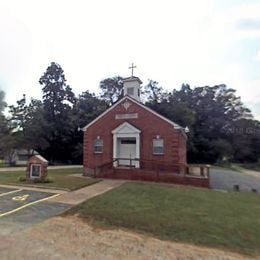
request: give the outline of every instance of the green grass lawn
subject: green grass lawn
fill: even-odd
[[[21,171],[5,172],[0,172],[0,184],[4,184],[25,185],[30,185],[48,188],[55,188],[73,190],[81,188],[95,183],[100,181],[97,179],[87,178],[83,178],[72,176],[69,175],[74,174],[81,174],[82,172],[82,168],[70,168],[68,169],[56,169],[48,170],[48,177],[54,182],[48,183],[33,183],[23,182],[19,181],[19,177],[24,176],[25,176],[25,172]]]
[[[260,254],[260,196],[256,194],[246,193],[227,193],[187,187],[174,186],[170,187],[165,185],[134,183],[128,183],[117,188],[102,195],[85,202],[71,209],[65,214],[77,214],[81,217],[101,227],[117,227],[128,228],[136,231],[148,233],[163,239],[185,242],[200,245],[225,249],[232,251],[255,256]]]

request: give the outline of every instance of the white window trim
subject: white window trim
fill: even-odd
[[[102,154],[103,153],[103,149],[104,145],[103,139],[94,139],[93,148],[94,152],[93,150],[94,154]],[[95,142],[98,140],[102,141],[102,145],[95,145]],[[96,151],[95,148],[97,147],[102,147],[102,150],[100,151]]]
[[[38,163],[33,163],[35,164],[31,164],[30,167],[30,177],[31,179],[40,178],[41,177],[42,165]],[[39,176],[33,176],[32,174],[32,170],[33,166],[36,166],[40,167]]]
[[[164,143],[164,139],[162,138],[158,138],[160,139],[153,139],[152,142],[153,148],[152,146],[153,150],[153,155],[164,155],[165,154],[164,150],[165,148]],[[162,144],[164,145],[161,146],[154,146],[154,141],[159,141],[157,140],[162,140]],[[164,152],[155,152],[154,149],[156,147],[162,147],[163,151]]]

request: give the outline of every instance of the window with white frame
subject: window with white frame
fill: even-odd
[[[164,154],[164,140],[162,139],[153,139],[153,154],[157,155],[161,155]]]
[[[94,153],[102,153],[103,151],[103,140],[98,138],[94,140]]]

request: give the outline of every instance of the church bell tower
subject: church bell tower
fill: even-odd
[[[128,68],[131,69],[132,69],[132,73],[131,77],[130,77],[123,79],[123,84],[124,96],[127,95],[137,100],[138,101],[140,101],[140,86],[142,83],[142,81],[137,77],[133,76],[133,69],[137,67],[135,66],[132,63],[132,66]]]

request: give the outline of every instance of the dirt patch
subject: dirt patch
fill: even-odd
[[[215,249],[211,249],[184,244],[158,240],[147,236],[119,230],[105,230],[94,228],[76,217],[55,217],[44,222],[39,225],[15,235],[7,237],[0,237],[1,241],[0,246],[0,253],[1,259],[88,259],[175,259],[245,259],[245,257],[236,254]]]

